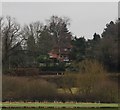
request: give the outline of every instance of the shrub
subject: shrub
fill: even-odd
[[[10,69],[9,72],[8,70],[6,74],[12,76],[34,76],[39,74],[39,69],[37,68],[12,68],[14,69]]]
[[[96,85],[96,89],[94,90],[94,94],[97,98],[96,99],[102,102],[118,102],[118,84],[117,83],[112,81],[108,79],[109,80],[107,80],[100,82]]]
[[[101,64],[95,60],[85,60],[80,63],[79,64],[80,71],[78,76],[77,79],[77,85],[79,88],[79,94],[85,96],[83,97],[87,99],[85,100],[94,101],[111,102],[117,102],[118,91],[117,88],[117,83],[114,82],[109,79],[108,74],[104,68],[102,64]]]
[[[42,101],[45,100],[49,100],[54,97],[57,92],[56,86],[55,85],[48,82],[44,80],[40,79],[25,78],[23,77],[12,77],[4,76],[3,79],[3,100],[19,100],[32,101],[39,100],[37,101],[42,100]]]

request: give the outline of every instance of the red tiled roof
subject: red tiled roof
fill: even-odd
[[[49,54],[50,58],[57,58],[60,57],[56,54],[51,52],[47,53]]]

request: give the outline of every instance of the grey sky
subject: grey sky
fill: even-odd
[[[38,20],[44,23],[45,23],[45,20],[50,18],[50,16],[55,15],[62,16],[66,16],[70,18],[71,20],[71,26],[69,27],[70,31],[74,34],[73,35],[79,36],[77,37],[85,36],[85,38],[92,38],[92,37],[95,32],[99,34],[101,34],[102,33],[105,26],[108,23],[112,20],[114,21],[117,19],[118,13],[118,3],[116,2],[76,2],[75,3],[71,2],[72,3],[68,2],[58,3],[60,2],[52,3],[47,2],[45,3],[41,2],[35,3],[37,2],[32,3],[34,2],[13,2],[9,3],[5,2],[2,5],[2,10],[3,16],[9,15],[16,18],[16,19],[21,25],[25,24],[29,24],[31,22],[38,21]]]

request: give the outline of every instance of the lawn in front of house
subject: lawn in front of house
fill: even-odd
[[[21,102],[3,102],[2,105],[2,107],[43,107],[50,108],[48,107],[55,108],[94,108],[92,107],[97,108],[102,108],[100,107],[104,108],[102,107],[107,108],[118,108],[118,104],[110,103],[82,103],[68,102],[64,103],[60,102],[56,102],[52,103],[48,102],[40,102],[42,103],[38,102],[25,102],[27,103]]]
[[[1,109],[4,110],[118,110],[118,108],[3,108],[5,109]]]

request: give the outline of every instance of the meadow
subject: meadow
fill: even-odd
[[[62,103],[58,102],[60,103],[55,102],[57,103],[43,102],[45,103],[41,102],[43,103],[38,102],[34,102],[30,103],[32,102],[27,103],[21,102],[22,103],[18,102],[20,103],[16,102],[10,102],[12,103],[8,102],[4,102],[3,104],[2,102],[2,107],[5,108],[13,108],[11,109],[15,108],[15,109],[19,108],[18,110],[22,108],[25,108],[23,109],[27,110],[27,108],[31,109],[32,110],[31,108],[37,109],[38,108],[42,110],[42,109],[45,110],[42,108],[48,109],[46,110],[51,110],[52,107],[52,109],[55,108],[61,110],[64,108],[66,110],[70,110],[66,108],[70,108],[74,109],[73,108],[77,110],[78,110],[77,108],[81,109],[82,110],[86,109],[89,110],[96,108],[98,109],[101,108],[100,110],[102,110],[102,108],[108,109],[106,108],[113,109],[118,108],[118,104],[110,103],[112,104],[106,103],[69,103],[71,102],[67,103]]]
[[[71,108],[13,108],[9,109],[1,109],[4,110],[118,110],[118,108],[73,108],[75,109]]]

